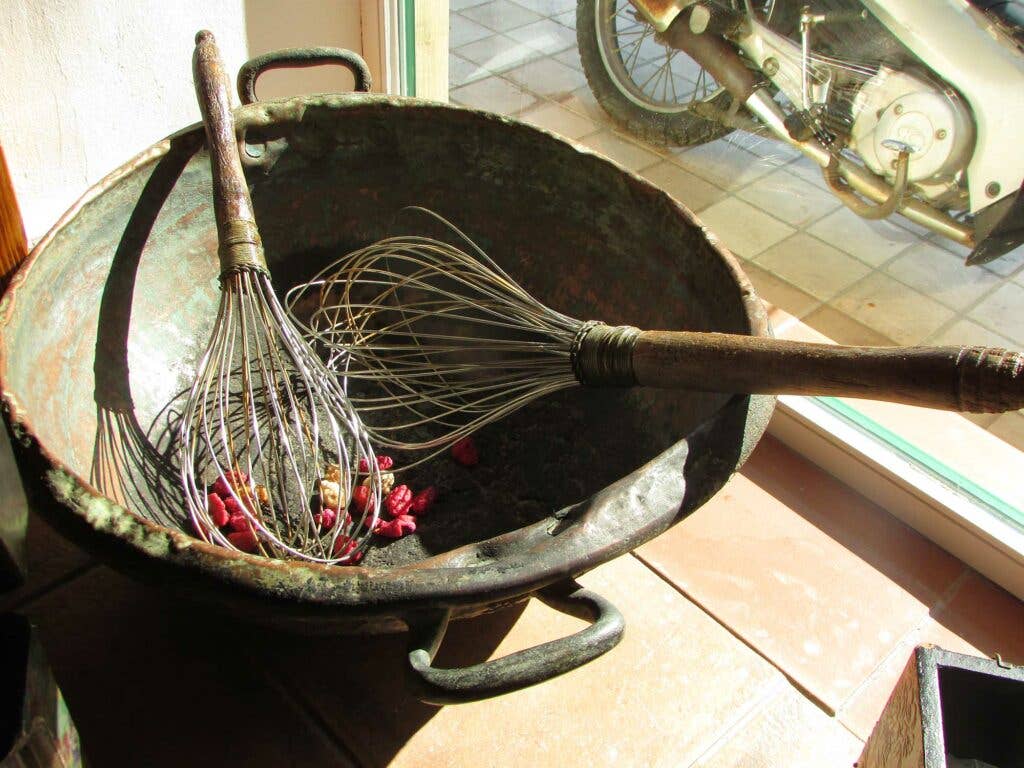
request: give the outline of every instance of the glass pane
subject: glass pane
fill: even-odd
[[[832,11],[808,25],[808,59],[803,59],[798,3],[754,2],[759,22],[775,33],[769,68],[755,77],[777,114],[791,116],[793,131],[830,147],[835,161],[852,165],[892,188],[905,161],[908,181],[905,193],[936,212],[929,227],[897,213],[873,219],[860,215],[878,203],[825,176],[820,165],[790,144],[777,139],[745,107],[731,106],[731,98],[693,58],[668,44],[633,6],[623,0],[523,0],[452,0],[450,10],[450,97],[453,102],[514,116],[602,153],[681,200],[737,256],[761,297],[770,304],[777,331],[786,336],[800,323],[829,340],[854,345],[981,345],[1024,350],[1024,247],[1011,247],[1000,257],[969,268],[964,262],[972,250],[964,233],[995,226],[1000,217],[993,200],[1009,208],[1024,176],[1024,159],[1012,152],[983,171],[1001,174],[1002,184],[985,180],[972,163],[991,156],[992,147],[976,145],[975,113],[955,91],[979,93],[985,89],[932,52],[951,47],[921,28],[897,30],[903,3],[828,3]],[[903,428],[918,416],[847,400],[833,403],[846,417],[925,464],[1009,519],[1022,520],[1015,493],[1003,493],[988,462],[1001,461],[995,471],[1014,478],[1024,469],[1024,417],[1021,413],[950,415],[927,430]],[[1000,76],[1024,77],[1019,29],[1012,19],[939,3],[978,44],[971,56],[1014,61]],[[985,108],[1024,110],[1024,88]],[[856,15],[867,6],[894,9],[887,23]],[[1001,40],[984,42],[970,31],[998,28]],[[712,15],[706,36],[726,27],[731,19]],[[946,82],[922,64],[922,56],[947,73]],[[806,104],[802,79],[804,61],[809,62]]]

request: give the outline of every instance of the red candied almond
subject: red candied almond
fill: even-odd
[[[370,487],[359,485],[354,488],[352,492],[352,502],[355,508],[360,512],[373,511],[374,501],[372,497]]]
[[[479,453],[476,445],[474,441],[471,437],[466,437],[451,445],[451,451],[452,457],[460,464],[467,467],[474,466],[479,462]]]
[[[407,534],[415,532],[416,528],[416,522],[414,517],[410,515],[401,515],[389,521],[379,521],[373,533],[389,538],[397,539]]]
[[[382,471],[390,470],[394,464],[393,458],[386,455],[378,455],[376,458],[377,467]],[[368,472],[368,462],[366,458],[361,458],[359,462],[359,472],[364,474]]]
[[[239,512],[231,515],[228,524],[229,530],[236,532],[247,532],[253,530],[252,524],[244,513]]]
[[[339,558],[349,556],[349,560],[345,564],[355,565],[359,563],[363,557],[363,551],[357,551],[358,544],[356,540],[346,536],[338,536],[334,543],[333,550],[334,556]]]
[[[427,512],[434,502],[437,496],[437,489],[433,486],[429,486],[419,492],[414,496],[410,505],[410,513],[419,515]]]
[[[256,533],[251,530],[244,530],[231,532],[226,535],[228,539],[234,547],[244,552],[251,553],[255,553],[258,548],[258,543]]]
[[[412,501],[412,492],[407,485],[399,485],[392,489],[385,499],[385,504],[389,514],[393,517],[397,517],[408,514]]]
[[[334,510],[329,508],[313,516],[314,521],[320,530],[328,530],[332,528],[336,522],[337,514]]]
[[[221,527],[228,523],[230,516],[226,508],[223,500],[215,493],[210,493],[208,496],[208,512],[213,523],[216,527]]]
[[[239,487],[247,487],[249,478],[245,473],[238,471],[230,471],[219,476],[212,487],[212,491],[224,499],[229,498],[232,494],[232,486]]]

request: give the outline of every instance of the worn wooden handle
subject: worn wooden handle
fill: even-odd
[[[638,334],[632,355],[636,383],[647,386],[691,388],[708,391],[839,396],[874,399],[965,412],[1000,412],[1024,408],[1024,357],[1021,353],[985,347],[859,347],[799,342],[760,337],[714,333],[649,331]]]
[[[193,58],[193,70],[196,92],[206,131],[213,178],[213,196],[220,247],[222,274],[248,268],[266,269],[262,246],[256,225],[252,202],[241,164],[231,109],[229,82],[212,32],[202,30],[196,36],[196,45]]]

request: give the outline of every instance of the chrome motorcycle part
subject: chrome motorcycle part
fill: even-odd
[[[823,171],[824,178],[829,187],[845,206],[862,218],[876,220],[887,218],[900,208],[907,189],[909,160],[914,148],[909,145],[895,140],[887,140],[888,148],[898,153],[896,164],[895,180],[889,197],[875,205],[863,201],[849,188],[841,173],[839,160],[835,158]]]
[[[911,183],[950,180],[968,166],[975,138],[971,115],[965,103],[950,89],[941,90],[931,83],[907,73],[883,67],[857,92],[852,109],[853,117],[850,147],[860,154],[868,168],[891,181],[894,177],[893,163],[897,153],[885,146],[891,139],[913,146],[909,179]]]
[[[862,0],[867,9],[932,71],[948,82],[954,83],[970,107],[975,121],[977,142],[966,170],[971,212],[977,212],[994,201],[985,192],[989,184],[998,183],[1002,197],[1019,189],[1024,178],[1024,161],[1018,148],[1024,116],[1024,57],[1014,40],[989,21],[983,12],[960,1],[948,0]]]

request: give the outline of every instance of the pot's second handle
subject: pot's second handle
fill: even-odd
[[[463,668],[441,669],[431,665],[446,631],[450,612],[410,622],[409,677],[411,686],[422,701],[435,704],[468,703],[511,692],[548,680],[572,670],[599,657],[617,645],[624,633],[624,619],[614,605],[570,579],[540,590],[536,595],[545,603],[564,612],[594,622],[589,626],[573,635],[510,654],[502,658]]]
[[[237,89],[242,104],[249,104],[256,101],[255,88],[256,81],[263,72],[273,69],[310,67],[328,64],[338,64],[350,70],[355,78],[355,91],[369,92],[372,85],[371,75],[366,63],[358,54],[346,49],[326,47],[284,49],[267,53],[253,58],[240,68],[237,79]]]

